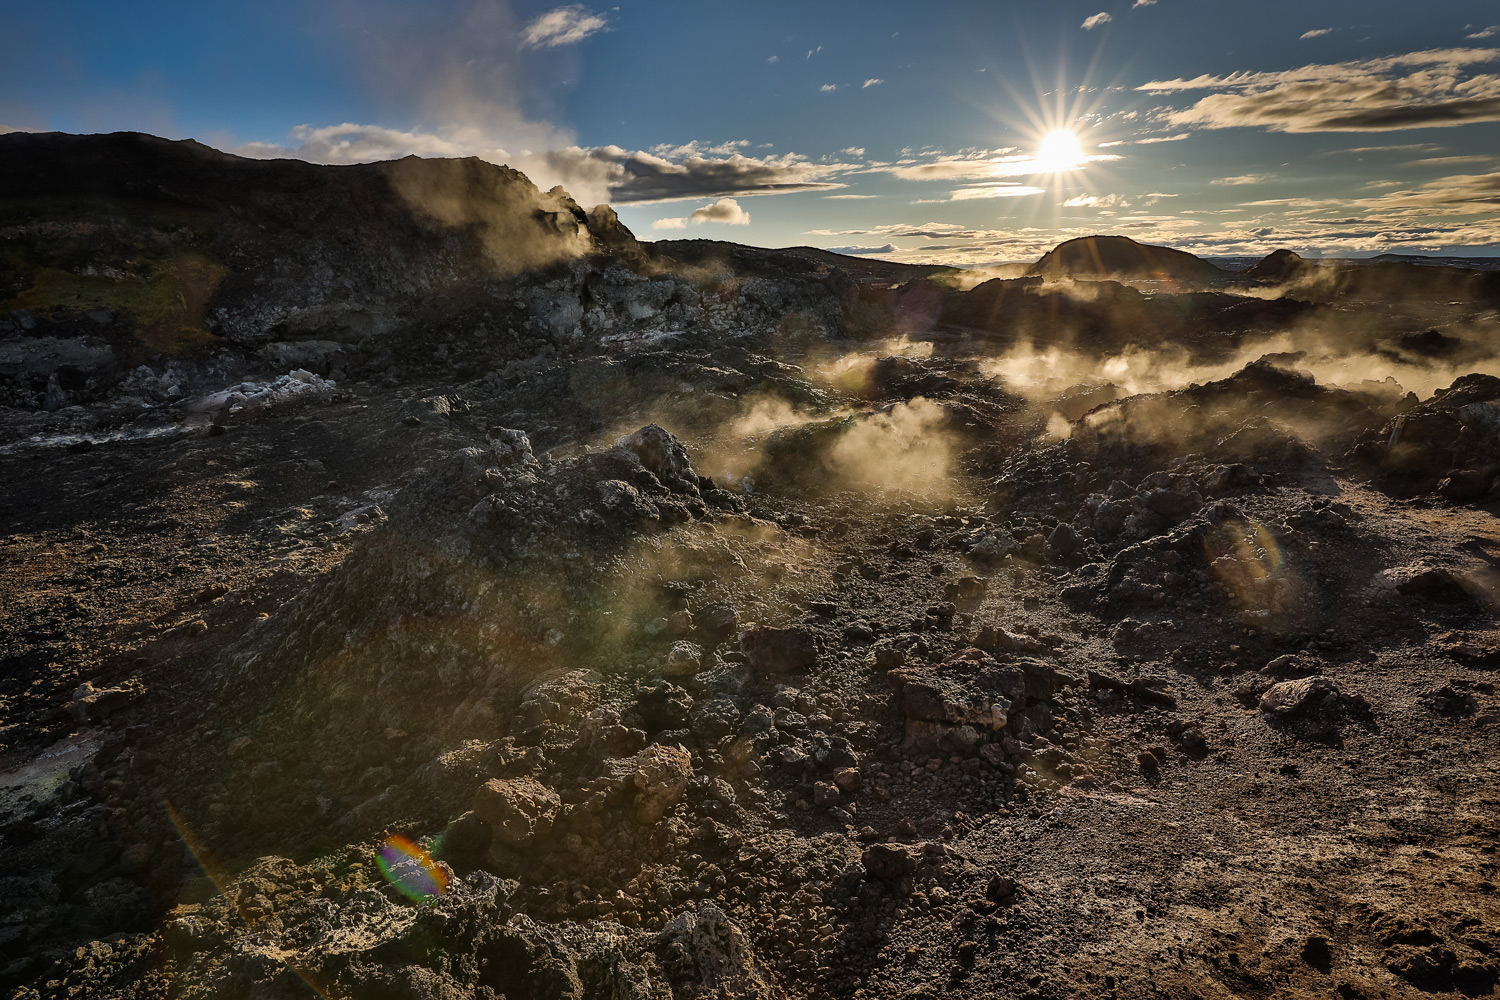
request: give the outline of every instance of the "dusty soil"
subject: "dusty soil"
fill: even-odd
[[[374,751],[276,728],[294,678],[274,672],[227,683],[236,643],[294,610],[363,546],[392,546],[382,507],[487,423],[476,411],[513,413],[518,427],[548,427],[567,404],[530,395],[532,378],[483,400],[471,383],[448,393],[471,407],[408,419],[427,389],[358,384],[167,439],[11,450],[3,461],[5,519],[6,754],[14,772],[51,749],[54,788],[32,784],[8,798],[7,975],[29,995],[87,993],[279,995],[308,987],[276,970],[297,969],[325,993],[436,990],[395,970],[426,961],[367,930],[367,964],[311,956],[316,924],[382,886],[373,848],[386,833],[429,838],[462,813],[485,775],[536,775],[571,801],[606,800],[571,836],[491,853],[449,850],[455,885],[433,910],[483,888],[478,872],[509,878],[498,913],[601,935],[661,936],[676,914],[714,903],[744,941],[736,989],[800,995],[1394,996],[1492,992],[1497,970],[1495,698],[1489,594],[1379,591],[1372,583],[1389,566],[1485,570],[1500,550],[1490,510],[1392,498],[1335,470],[1286,471],[1224,490],[1245,522],[1302,529],[1278,573],[1301,577],[1314,602],[1246,627],[1222,581],[1194,579],[1124,615],[1105,592],[1088,603],[1062,594],[1087,569],[1027,542],[1104,475],[1001,505],[1009,484],[988,441],[961,450],[940,494],[837,479],[727,495],[673,526],[650,520],[608,543],[616,579],[642,592],[613,608],[627,632],[543,661],[514,687],[580,668],[595,671],[577,698],[524,734],[507,725],[514,703],[495,705],[477,740],[383,728]],[[971,657],[963,673],[1019,662],[1036,680],[1031,705],[1002,728],[913,744],[884,650],[911,669]],[[613,751],[578,751],[588,704],[621,713],[620,757],[651,740],[692,750],[694,781],[650,840],[612,851],[613,826],[638,827],[625,790],[593,776]],[[746,668],[732,636],[659,620],[728,603],[744,622],[807,627],[818,643],[813,664],[777,673]],[[950,406],[990,404],[989,420],[1039,430],[1041,415],[956,359],[920,361],[923,374],[951,378]],[[1270,681],[1311,672],[1328,678],[1355,705],[1273,722],[1256,708]],[[725,655],[716,669],[659,682],[675,633]],[[596,421],[539,434],[561,451],[607,448]],[[1017,552],[975,560],[967,534],[1010,525]],[[366,711],[365,698],[426,698],[421,676],[353,696],[344,711]],[[540,980],[483,974],[469,987],[567,996]],[[882,878],[864,851],[887,842],[910,852]],[[691,704],[731,705],[728,723],[692,726]],[[582,995],[637,995],[574,970]],[[650,983],[668,966],[616,945]],[[677,426],[691,459],[721,445]],[[111,693],[95,706],[74,693],[84,681]],[[424,904],[376,893],[387,910],[424,910]],[[1056,462],[1083,444],[1034,444]],[[858,774],[839,790],[828,755]],[[705,573],[682,559],[715,545]],[[348,721],[324,718],[341,740]]]

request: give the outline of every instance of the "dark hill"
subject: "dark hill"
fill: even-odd
[[[1111,278],[1142,278],[1202,284],[1222,281],[1227,276],[1218,267],[1189,253],[1170,248],[1139,243],[1127,237],[1095,235],[1067,241],[1054,248],[1028,270],[1028,276],[1061,277],[1088,279]]]
[[[959,273],[959,269],[941,265],[915,265],[852,256],[807,246],[767,249],[714,240],[665,240],[643,245],[651,258],[661,263],[698,266],[716,263],[743,275],[760,273],[767,276],[804,271],[825,271],[834,267],[858,281],[900,282],[942,275]]]
[[[1287,249],[1277,249],[1244,272],[1244,276],[1259,280],[1284,281],[1301,272],[1309,264],[1301,256]]]
[[[74,304],[130,317],[154,348],[169,350],[210,332],[247,344],[302,330],[362,335],[494,279],[613,248],[635,253],[635,241],[606,206],[587,214],[559,187],[544,193],[520,172],[475,158],[401,160],[341,166],[237,157],[190,140],[174,141],[137,133],[91,135],[10,133],[0,136],[0,220],[11,229],[10,251],[0,263],[0,305],[52,316]]]

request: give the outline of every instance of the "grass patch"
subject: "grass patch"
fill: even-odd
[[[39,267],[32,273],[30,286],[0,306],[0,311],[23,308],[48,318],[104,310],[130,317],[136,339],[151,353],[180,354],[217,341],[203,324],[209,300],[229,269],[197,253],[179,252],[167,260],[130,260],[131,270],[142,276],[117,279],[79,274],[53,267]]]

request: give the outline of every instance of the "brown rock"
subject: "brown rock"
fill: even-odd
[[[668,810],[682,800],[693,771],[690,756],[687,751],[675,746],[652,745],[637,754],[632,763],[633,769],[631,780],[637,790],[636,809],[638,821],[644,825],[651,825],[660,821]]]
[[[511,847],[526,848],[536,837],[544,837],[549,833],[560,803],[557,793],[529,776],[510,779],[490,779],[476,791],[473,803],[474,813],[489,826],[496,840]]]
[[[818,652],[815,634],[808,629],[795,627],[782,629],[765,627],[748,629],[740,637],[740,647],[752,669],[763,673],[799,672],[807,670],[816,665]]]

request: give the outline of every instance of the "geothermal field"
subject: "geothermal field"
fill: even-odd
[[[695,239],[640,241],[615,215],[480,159],[403,159],[345,167],[238,158],[187,140],[15,133],[0,136],[0,988],[16,998],[988,998],[1468,997],[1493,995],[1500,977],[1500,626],[1500,270],[1412,259],[1314,260],[1283,250],[1232,266],[1113,234],[1079,237],[1004,273]]]

